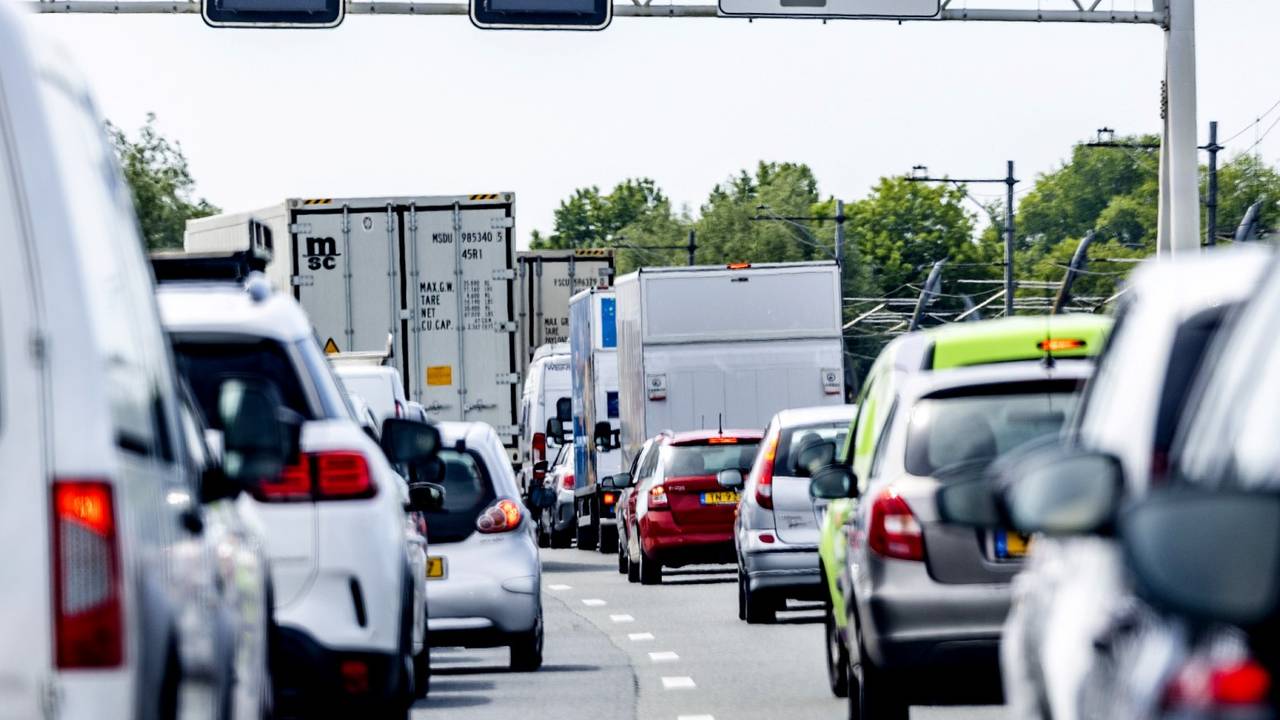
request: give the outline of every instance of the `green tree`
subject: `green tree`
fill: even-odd
[[[579,188],[554,211],[554,228],[550,235],[534,234],[530,246],[536,249],[613,247],[615,239],[625,227],[649,219],[652,215],[671,216],[670,202],[651,178],[625,179],[606,195],[596,186]]]
[[[810,168],[805,164],[760,162],[753,173],[744,169],[713,188],[696,224],[698,245],[697,260],[701,263],[756,262],[783,262],[834,258],[834,232],[830,230],[819,233],[815,224],[807,220],[786,220],[777,218],[810,218],[819,199],[817,181]]]
[[[1259,201],[1263,202],[1260,214],[1261,224],[1264,231],[1273,232],[1280,229],[1280,175],[1275,168],[1267,165],[1253,155],[1241,154],[1222,166],[1219,171],[1219,197],[1218,228],[1220,237],[1231,238],[1250,205]],[[1207,197],[1207,180],[1202,183],[1202,195]]]
[[[182,247],[186,220],[216,214],[221,210],[202,198],[193,200],[194,182],[180,144],[165,137],[157,128],[155,114],[148,114],[145,123],[138,131],[136,139],[132,139],[123,131],[108,122],[106,128],[130,188],[141,229],[149,250]]]

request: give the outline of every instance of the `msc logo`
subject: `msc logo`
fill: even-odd
[[[336,269],[336,258],[342,256],[336,250],[336,240],[331,237],[317,238],[308,236],[306,243],[307,267],[313,271],[322,269],[331,270]]]

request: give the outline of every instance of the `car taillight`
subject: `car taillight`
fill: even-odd
[[[561,485],[563,490],[571,490],[574,488],[575,478],[573,473],[567,473],[563,476]]]
[[[259,482],[254,491],[255,498],[261,502],[278,503],[338,500],[367,499],[376,495],[377,488],[366,460],[361,453],[346,451],[329,451],[303,454],[296,463],[285,468],[278,477]]]
[[[1245,659],[1218,665],[1201,662],[1190,663],[1179,671],[1165,691],[1164,706],[1167,711],[1262,705],[1268,702],[1271,686],[1271,677],[1266,669],[1252,660]]]
[[[908,560],[924,560],[923,530],[905,500],[890,489],[881,493],[874,501],[871,508],[867,542],[871,549],[881,555],[887,557]]]
[[[372,479],[368,465],[362,454],[353,452],[323,452],[309,455],[315,471],[317,495],[317,500],[340,500],[369,498],[376,495],[376,486]]]
[[[120,584],[120,560],[112,487],[108,482],[92,480],[55,480],[53,484],[52,540],[53,558],[55,647],[57,667],[61,669],[118,667],[124,660],[124,634]]]
[[[616,497],[615,493],[611,492],[605,492],[602,496],[602,501],[603,505],[608,506],[613,506],[616,502]]]
[[[669,509],[669,499],[664,486],[660,484],[658,484],[651,487],[649,491],[648,509],[654,510]]]
[[[521,520],[521,511],[516,503],[508,499],[501,499],[482,512],[477,520],[476,527],[482,533],[491,534],[511,531],[519,527]]]
[[[779,433],[775,431],[767,440],[763,449],[761,460],[761,471],[755,489],[756,502],[761,507],[767,509],[773,509],[772,489],[775,460],[780,437]]]
[[[543,433],[534,433],[531,443],[531,450],[534,462],[542,461],[546,459],[546,435]]]

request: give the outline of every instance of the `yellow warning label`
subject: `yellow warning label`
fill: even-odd
[[[333,338],[329,338],[323,348],[325,354],[337,354],[341,351]]]
[[[452,384],[452,366],[429,366],[426,371],[426,383],[430,386],[446,386]]]

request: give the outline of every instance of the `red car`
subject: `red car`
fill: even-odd
[[[678,567],[693,564],[735,562],[733,524],[739,498],[736,490],[721,487],[716,476],[721,470],[734,469],[746,474],[751,468],[762,437],[759,430],[706,430],[662,435],[649,441],[633,464],[631,474],[632,490],[626,494],[624,511],[629,580],[646,584],[661,583],[663,567]]]

